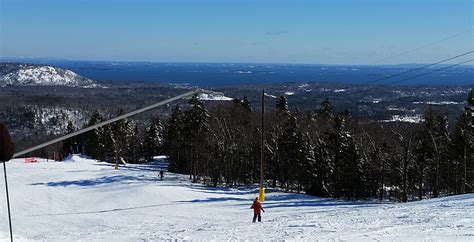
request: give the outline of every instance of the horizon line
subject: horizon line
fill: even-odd
[[[267,65],[303,65],[326,66],[389,66],[412,65],[425,65],[429,63],[410,63],[406,62],[404,63],[382,64],[352,64],[336,63],[332,64],[318,63],[298,63],[270,62],[259,62],[223,61],[222,62],[216,61],[165,61],[129,60],[121,60],[99,59],[82,59],[55,57],[27,57],[29,56],[6,57],[0,56],[0,62],[13,62],[21,60],[46,61],[56,61],[75,62],[73,61],[82,62],[109,62],[132,63],[157,63],[164,64],[168,63],[177,64],[244,64]],[[472,64],[463,64],[458,66],[474,67],[474,63]],[[439,64],[442,65],[451,65],[449,64]]]

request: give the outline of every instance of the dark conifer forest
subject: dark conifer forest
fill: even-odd
[[[283,96],[266,103],[273,108],[264,115],[264,186],[305,193],[317,196],[352,199],[368,198],[389,199],[404,202],[448,195],[474,192],[474,93],[471,89],[464,112],[452,124],[447,121],[446,115],[427,106],[423,121],[419,123],[395,122],[384,122],[352,117],[349,111],[335,112],[330,99],[323,100],[315,111],[309,112],[290,109],[287,98]],[[260,178],[260,161],[262,129],[260,107],[253,107],[246,97],[209,107],[195,95],[184,108],[176,105],[166,120],[154,117],[143,125],[131,120],[120,121],[88,133],[74,140],[68,140],[63,145],[64,155],[73,151],[74,144],[81,144],[81,152],[98,159],[113,162],[119,159],[131,163],[151,162],[153,155],[166,154],[169,158],[171,171],[188,174],[190,179],[213,186],[231,186],[258,183]],[[105,119],[99,112],[95,110],[87,125],[93,125]],[[68,132],[78,129],[69,125]],[[118,110],[117,116],[124,111]]]

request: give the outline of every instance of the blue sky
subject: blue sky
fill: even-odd
[[[279,63],[359,64],[428,63],[473,50],[473,23],[473,0],[465,0],[284,0],[81,0],[0,0],[0,57],[40,57],[91,60],[185,62],[254,62]],[[469,32],[423,49],[390,59],[386,58],[465,31]]]

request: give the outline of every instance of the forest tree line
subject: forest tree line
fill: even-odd
[[[266,187],[276,187],[290,191],[304,192],[311,195],[351,199],[377,197],[381,199],[394,199],[404,202],[417,199],[474,192],[474,93],[471,89],[466,107],[453,127],[448,124],[446,116],[441,112],[436,112],[429,106],[424,115],[424,121],[420,123],[382,122],[352,118],[349,112],[334,113],[330,100],[324,100],[316,111],[303,113],[297,110],[290,110],[285,95],[277,99],[275,111],[265,113],[264,138],[264,178]],[[156,117],[143,127],[134,121],[122,120],[64,142],[63,152],[68,154],[76,143],[82,144],[82,152],[100,160],[115,162],[118,158],[131,163],[150,162],[155,154],[166,154],[169,158],[171,171],[188,174],[194,182],[203,182],[213,186],[223,185],[230,186],[254,183],[260,180],[261,126],[261,114],[255,111],[246,98],[236,99],[230,103],[206,108],[205,103],[195,96],[189,100],[189,108],[183,111],[179,105],[174,108],[169,119],[164,122]],[[99,112],[94,112],[87,126],[96,124],[104,120]],[[73,132],[76,128],[71,126],[68,132]]]

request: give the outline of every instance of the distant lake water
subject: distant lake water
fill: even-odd
[[[97,81],[109,80],[120,81],[137,81],[167,83],[183,83],[203,87],[217,87],[231,85],[265,83],[265,84],[290,82],[292,83],[331,82],[354,84],[361,84],[400,73],[419,66],[406,65],[400,66],[343,66],[321,65],[254,64],[210,63],[163,63],[129,62],[81,61],[43,61],[35,63],[58,66],[69,69],[79,74]],[[413,79],[394,84],[396,85],[447,85],[451,86],[474,85],[474,68],[463,66],[437,72]],[[426,69],[377,82],[372,84],[391,84],[400,80],[432,71],[434,69]]]

